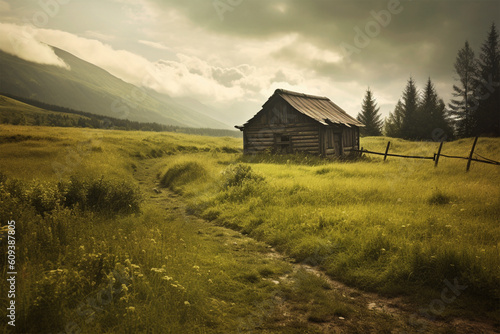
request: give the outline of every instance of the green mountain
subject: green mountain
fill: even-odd
[[[231,127],[211,117],[188,106],[182,105],[167,95],[158,93],[152,90],[140,89],[114,76],[108,72],[65,51],[53,47],[56,55],[69,65],[70,69],[30,62],[6,53],[0,50],[0,93],[6,93],[72,109],[115,118],[125,118],[133,121],[157,123],[185,127],[224,129],[230,129]]]

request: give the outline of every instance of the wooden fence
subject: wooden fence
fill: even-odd
[[[471,162],[473,161],[477,162],[490,164],[495,165],[500,165],[500,162],[499,162],[477,155],[483,159],[473,158],[474,152],[478,140],[478,136],[474,140],[470,153],[468,157],[453,156],[444,154],[441,153],[443,146],[444,142],[441,142],[436,153],[432,157],[420,156],[411,156],[407,155],[393,154],[389,153],[390,146],[391,142],[389,141],[386,148],[385,153],[377,152],[362,149],[358,150],[351,150],[354,152],[359,152],[361,157],[362,154],[367,154],[380,155],[384,156],[384,161],[386,161],[388,157],[393,157],[406,158],[428,160],[434,160],[434,166],[437,167],[441,157],[447,158],[462,159],[467,160],[466,172],[470,170]]]

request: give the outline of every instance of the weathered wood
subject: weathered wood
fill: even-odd
[[[313,123],[300,123],[295,124],[271,124],[269,125],[265,124],[261,124],[255,125],[250,128],[246,129],[249,130],[262,130],[287,129],[297,129],[314,130],[318,131],[318,125]]]
[[[390,146],[390,140],[387,145],[386,150],[384,156],[384,161],[386,161],[388,154],[388,153]]]
[[[250,120],[241,129],[244,133],[244,153],[260,152],[268,150],[279,152],[310,152],[323,155],[342,155],[344,151],[347,153],[354,148],[359,147],[359,129],[355,126],[347,126],[334,123],[327,125],[322,124],[323,120],[318,120],[307,114],[291,102],[276,93],[267,101],[257,115]],[[320,105],[315,105],[310,99],[316,97],[309,97],[300,104],[310,109]],[[318,114],[325,111],[323,107],[317,110]],[[334,137],[328,138],[327,135],[334,133]],[[331,146],[338,147],[335,151]],[[327,120],[330,114],[325,114]]]
[[[478,138],[479,137],[475,137],[475,139],[470,153],[469,156],[467,164],[466,171],[468,172],[470,168],[472,159],[476,144],[477,144]]]
[[[442,141],[439,146],[437,155],[435,157],[435,162],[434,167],[437,167],[438,165],[439,160],[441,152],[443,145],[444,142]]]
[[[367,150],[363,150],[363,153],[370,154],[385,156],[398,157],[404,158],[421,159],[430,160],[434,160],[434,157],[416,156],[410,156],[395,154],[375,152]],[[357,152],[361,152],[358,150],[352,150],[350,151]],[[446,155],[442,155],[440,156],[444,156]]]
[[[301,137],[315,137],[316,139],[319,137],[317,131],[313,132],[291,132],[279,131],[281,132],[250,132],[246,134],[247,136],[256,138],[263,137],[273,137],[277,134],[290,136]]]

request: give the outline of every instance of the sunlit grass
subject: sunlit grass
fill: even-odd
[[[179,134],[68,129],[0,125],[0,171],[27,189],[46,189],[46,194],[28,191],[17,200],[7,197],[0,198],[0,219],[20,221],[18,271],[25,275],[19,282],[19,314],[27,329],[44,328],[41,332],[55,332],[74,320],[84,332],[169,332],[216,333],[281,321],[284,317],[272,308],[276,294],[303,309],[312,323],[320,323],[340,316],[350,318],[359,314],[332,292],[325,298],[323,283],[299,272],[290,284],[276,285],[269,280],[290,274],[290,264],[261,257],[267,250],[266,245],[242,240],[241,234],[193,223],[146,200],[135,214],[119,213],[112,217],[98,210],[64,206],[65,200],[56,198],[58,182],[104,180],[114,187],[122,183],[140,188],[144,199],[154,196],[138,182],[136,173],[144,162],[156,161],[146,173],[159,183],[170,171],[171,179],[167,186],[189,203],[188,212],[264,241],[297,261],[323,268],[330,276],[352,285],[389,294],[401,294],[431,300],[442,291],[444,279],[458,279],[469,286],[463,297],[479,303],[475,311],[495,317],[495,304],[499,299],[500,167],[473,163],[470,173],[465,172],[466,161],[442,158],[437,169],[432,162],[394,158],[370,157],[354,162],[331,162],[313,157],[241,157],[241,140],[229,138],[212,138]],[[389,138],[362,138],[361,147],[384,152],[388,140],[392,141],[391,153],[431,156],[437,151],[438,143],[413,143]],[[114,273],[121,273],[126,267],[130,275],[125,288],[118,288],[112,302],[89,319],[87,300],[109,285]],[[485,157],[500,161],[500,141],[481,137],[476,150]],[[444,144],[444,154],[467,156],[472,144],[472,138]],[[299,333],[308,324],[298,321],[295,325]],[[2,284],[0,300],[4,304],[6,284]],[[360,323],[353,331],[373,328]],[[458,301],[453,307],[466,309]],[[33,321],[44,315],[44,323]],[[300,296],[317,303],[306,303]]]
[[[281,159],[276,163],[249,162],[254,173],[264,176],[265,182],[244,184],[240,189],[214,190],[212,197],[200,196],[202,215],[224,225],[239,229],[271,244],[300,261],[311,262],[324,268],[333,277],[361,287],[385,292],[410,294],[415,287],[423,285],[431,289],[440,289],[444,280],[458,278],[469,284],[469,294],[489,299],[492,306],[499,297],[500,267],[499,244],[500,228],[497,221],[500,216],[500,169],[496,166],[474,163],[470,172],[465,172],[466,161],[442,158],[438,167],[434,168],[433,161],[409,160],[391,157],[384,163],[381,158],[373,157],[367,161],[302,164]],[[415,143],[391,139],[393,153],[430,156],[437,152],[438,143]],[[499,139],[482,138],[476,149],[491,159],[500,160]],[[443,154],[467,156],[473,141],[465,140],[444,144]],[[384,151],[388,138],[365,138],[362,144],[367,150]]]

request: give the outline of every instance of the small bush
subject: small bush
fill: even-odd
[[[222,172],[224,182],[223,183],[223,187],[226,189],[230,187],[242,186],[245,181],[249,181],[260,182],[265,178],[253,172],[250,166],[247,166],[242,164],[238,164],[229,167]]]
[[[86,188],[84,183],[75,177],[73,175],[68,183],[59,182],[59,190],[65,194],[64,205],[71,208],[78,204],[83,205],[85,202],[86,194]]]
[[[207,219],[205,220],[211,221],[215,220],[219,217],[221,213],[219,209],[215,208],[207,208],[202,214],[202,218]]]
[[[64,199],[58,188],[52,185],[48,184],[35,184],[29,189],[26,194],[28,203],[35,208],[38,213],[43,215],[48,212],[52,212],[56,207],[58,207],[63,200]]]
[[[431,205],[445,205],[450,203],[451,201],[451,197],[445,194],[440,191],[436,191],[428,200],[428,203]]]
[[[5,184],[7,180],[7,175],[2,172],[0,172],[0,183],[1,183]]]
[[[25,205],[34,208],[37,213],[43,216],[54,211],[60,207],[74,208],[78,207],[83,210],[89,210],[109,214],[129,214],[139,212],[141,200],[140,190],[125,182],[106,180],[104,178],[83,181],[79,178],[72,176],[69,181],[59,182],[58,184],[46,183],[39,183],[27,184],[24,182],[16,179],[8,180],[6,185],[2,187],[3,196],[7,196],[18,201],[20,205]]]
[[[189,183],[202,177],[206,175],[206,171],[204,167],[200,164],[196,162],[184,162],[173,166],[164,174],[160,181],[160,185],[165,188],[170,188],[172,189]]]
[[[139,213],[141,198],[139,190],[124,182],[115,182],[102,179],[90,181],[86,190],[85,205],[93,211],[123,214]]]

